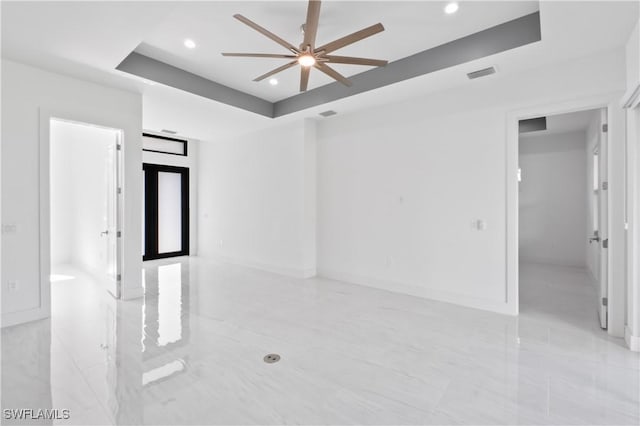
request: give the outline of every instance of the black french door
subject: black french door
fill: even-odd
[[[144,181],[144,223],[143,260],[149,260],[188,255],[189,251],[189,168],[182,167],[145,163],[143,167]]]

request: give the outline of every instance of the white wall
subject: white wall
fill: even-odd
[[[189,241],[189,253],[193,256],[198,254],[198,206],[198,171],[199,141],[192,139],[188,139],[188,145],[187,156],[183,156],[144,151],[142,154],[142,162],[145,163],[159,164],[189,168],[189,224],[190,228]],[[153,133],[150,130],[144,132]],[[141,245],[145,243],[141,242]]]
[[[626,65],[627,69],[626,76],[626,85],[627,89],[635,86],[640,80],[640,20],[630,35],[625,47],[626,53]]]
[[[56,117],[97,124],[124,130],[124,201],[125,213],[123,228],[123,298],[141,296],[140,216],[141,198],[140,172],[141,156],[141,95],[105,87],[3,59],[2,64],[2,211],[3,230],[2,247],[2,326],[49,316],[50,307],[47,258],[49,258],[49,221],[42,221],[44,240],[41,246],[39,213],[41,204],[48,214],[48,179],[42,179],[44,186],[41,194],[41,176],[48,176],[48,117],[51,113]],[[17,283],[15,291],[9,292],[9,283]],[[42,269],[39,260],[41,252],[45,255]],[[40,145],[41,135],[45,144]],[[41,155],[47,159],[40,162]]]
[[[327,119],[318,127],[318,267],[320,275],[500,312],[517,313],[517,301],[506,290],[506,169],[507,135],[505,131],[509,112],[536,105],[570,100],[620,91],[624,88],[624,53],[620,50],[510,75],[497,75],[468,83],[462,87],[406,102]],[[486,230],[473,229],[472,223],[478,220],[486,222]]]
[[[71,155],[69,151],[74,143],[72,138],[59,138],[51,152],[50,165],[51,186],[50,190],[51,238],[50,242],[51,250],[51,265],[72,264],[73,254],[73,248],[71,234],[73,230],[74,203],[76,199],[73,195],[73,176],[71,172],[71,167],[67,167]],[[56,130],[52,124],[51,133],[52,147],[55,135],[68,129],[64,128]]]
[[[59,121],[54,121],[51,125],[51,172],[51,265],[68,263],[73,264],[91,273],[105,274],[107,247],[107,239],[101,236],[101,232],[107,229],[107,162],[109,155],[109,144],[116,145],[117,131]]]
[[[519,216],[520,258],[522,262],[542,263],[580,267],[586,267],[585,245],[587,238],[587,183],[586,160],[586,132],[570,132],[572,133],[524,135],[520,136],[519,158],[522,177],[519,187],[519,195],[520,211]]]
[[[207,257],[212,257],[289,275],[303,277],[315,275],[315,127],[313,123],[302,120],[295,123],[282,125],[233,139],[201,143],[199,159],[199,228],[202,236],[199,240],[199,255]]]

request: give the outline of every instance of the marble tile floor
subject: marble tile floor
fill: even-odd
[[[595,290],[583,270],[539,265],[521,265],[521,316],[511,317],[319,278],[304,280],[193,258],[145,262],[145,298],[132,301],[114,301],[91,277],[69,266],[54,271],[63,278],[52,283],[52,318],[2,330],[2,408],[67,408],[72,418],[54,424],[540,424],[640,424],[640,356],[625,349],[622,339],[611,338],[598,327]],[[276,364],[262,362],[267,353],[278,353],[283,358]]]

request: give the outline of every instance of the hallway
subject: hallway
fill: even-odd
[[[132,423],[137,424],[280,424],[284,423],[327,424],[445,424],[639,424],[639,356],[598,328],[592,296],[578,271],[535,265],[522,265],[522,314],[516,318],[319,278],[303,280],[192,258],[147,262],[145,299],[117,303],[78,271],[64,271],[75,278],[53,283],[53,319],[2,329],[3,406],[70,408],[70,424]],[[262,359],[268,353],[279,353],[283,358],[276,364],[265,364]],[[533,287],[546,289],[540,300],[530,291]]]
[[[589,333],[594,338],[607,338],[608,334],[600,328],[597,310],[597,297],[596,284],[585,268],[528,263],[520,263],[520,311],[521,317],[545,323],[551,326]],[[619,339],[609,339],[617,342]]]

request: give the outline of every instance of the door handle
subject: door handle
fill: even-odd
[[[589,238],[589,242],[590,244],[594,241],[599,242],[600,240],[601,239],[597,236],[594,236]]]
[[[107,230],[103,231],[99,234],[102,236],[110,234],[109,233],[109,231]]]

